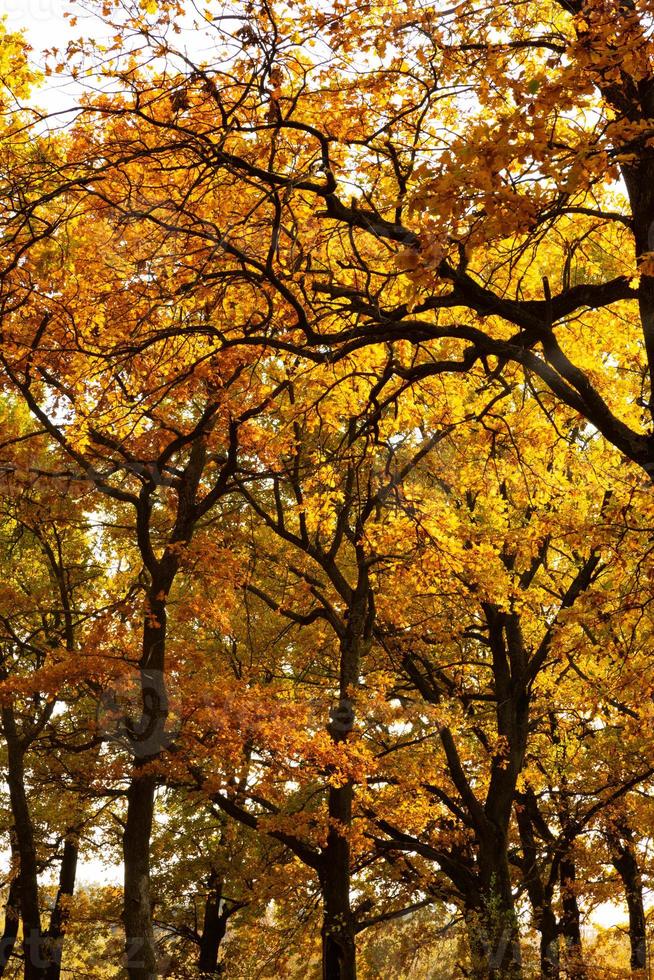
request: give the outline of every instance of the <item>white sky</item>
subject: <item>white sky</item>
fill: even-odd
[[[97,19],[81,13],[78,7],[73,8],[67,0],[0,0],[0,17],[5,17],[8,29],[22,32],[32,47],[31,61],[38,68],[42,68],[45,60],[44,51],[54,48],[64,52],[69,41],[80,36],[97,37],[101,31],[101,26]],[[79,86],[62,75],[53,74],[44,79],[42,86],[34,91],[34,101],[43,109],[49,112],[58,112],[71,108],[80,92]],[[68,11],[77,15],[77,24],[73,28],[63,14]]]
[[[54,46],[64,48],[68,39],[80,32],[69,27],[63,15],[71,7],[66,0],[0,0],[0,15],[6,16],[8,26],[14,30],[23,30],[36,53]]]

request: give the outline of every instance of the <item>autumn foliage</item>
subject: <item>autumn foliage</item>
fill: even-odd
[[[654,6],[647,0],[534,0],[435,6],[417,1],[362,3],[73,0],[67,12],[69,46],[38,53],[6,26],[0,32],[0,691],[4,917],[0,976],[34,979],[178,977],[471,978],[505,980],[649,976],[654,780],[654,563]],[[46,102],[63,83],[68,105],[50,111]]]

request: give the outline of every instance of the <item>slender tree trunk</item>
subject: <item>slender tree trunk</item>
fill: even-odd
[[[351,825],[354,794],[354,784],[350,781],[341,785],[328,787],[329,829],[320,872],[323,902],[322,951],[322,980],[356,980],[356,957],[355,924],[351,906],[351,860],[349,834]],[[355,711],[352,699],[358,686],[361,663],[370,646],[374,614],[365,551],[358,543],[356,549],[359,573],[357,583],[349,606],[346,631],[340,642],[340,668],[339,705],[332,715],[328,730],[335,744],[346,742],[354,727]]]
[[[38,870],[34,831],[25,785],[24,748],[17,731],[13,707],[7,706],[2,709],[3,728],[7,746],[7,776],[17,852],[19,861],[19,881],[20,911],[23,929],[23,949],[25,960],[24,980],[44,980],[47,961],[44,957],[39,901]]]
[[[150,886],[150,842],[153,822],[156,781],[155,776],[141,773],[134,776],[128,791],[127,819],[123,839],[124,873],[124,922],[126,942],[126,967],[130,980],[154,980],[158,975],[157,959],[152,918]]]
[[[560,863],[560,878],[562,913],[560,927],[561,934],[564,942],[566,971],[569,980],[586,980],[587,975],[584,963],[580,924],[580,914],[575,887],[576,871],[574,859],[568,855]]]
[[[488,636],[493,658],[493,683],[496,700],[497,733],[505,740],[505,753],[493,756],[490,780],[484,805],[474,802],[474,794],[468,784],[464,787],[466,794],[471,797],[477,832],[480,885],[484,903],[483,926],[486,933],[482,938],[486,948],[487,976],[490,980],[521,980],[523,974],[519,932],[515,910],[508,856],[508,834],[515,798],[516,782],[523,765],[528,735],[529,697],[525,682],[525,673],[528,661],[518,613],[508,613],[491,604],[483,604],[488,627]],[[460,772],[457,779],[463,783]]]
[[[324,910],[322,934],[322,947],[323,951],[322,970],[323,980],[356,980],[356,951],[354,922],[350,901],[350,845],[346,834],[351,822],[353,791],[352,783],[348,783],[343,786],[329,788],[329,810],[330,824],[321,880]]]
[[[223,884],[213,873],[209,882],[209,892],[206,899],[202,933],[198,963],[198,969],[201,975],[215,976],[222,972],[218,963],[220,947],[226,933],[228,916],[223,908],[222,893]]]
[[[0,977],[3,975],[15,947],[18,931],[20,916],[20,885],[18,873],[11,880],[5,908],[5,922],[0,944]]]
[[[611,854],[611,860],[623,883],[629,918],[630,962],[632,977],[642,980],[647,976],[646,920],[643,899],[643,889],[641,876],[629,829],[622,834],[614,833],[607,835]]]
[[[124,882],[123,917],[125,932],[126,969],[130,980],[154,980],[159,975],[153,923],[150,882],[150,846],[158,778],[147,767],[157,758],[166,744],[165,727],[168,709],[164,678],[166,630],[166,596],[175,572],[166,579],[153,581],[149,595],[143,633],[143,649],[140,674],[142,709],[141,717],[129,733],[135,759],[133,773],[127,796],[127,816],[123,838]]]
[[[127,799],[127,816],[123,839],[124,879],[123,917],[125,930],[126,967],[129,980],[152,980],[159,975],[153,923],[150,883],[150,846],[158,778],[149,767],[169,744],[166,729],[168,702],[165,679],[167,622],[167,599],[179,567],[179,546],[190,542],[197,517],[196,502],[199,485],[206,461],[206,441],[207,429],[192,444],[188,461],[180,478],[176,519],[169,543],[161,557],[156,557],[152,545],[150,524],[155,483],[144,485],[137,509],[137,538],[140,551],[151,578],[144,618],[140,678],[142,707],[140,719],[129,733],[135,761]]]
[[[557,921],[552,905],[552,888],[544,883],[538,862],[538,852],[532,820],[527,810],[526,798],[516,808],[516,817],[523,852],[522,874],[533,913],[533,921],[539,933],[540,972],[542,980],[557,980],[560,976],[559,934]]]
[[[560,974],[559,930],[556,916],[552,907],[551,898],[546,894],[539,877],[539,888],[528,887],[527,889],[532,907],[534,924],[539,934],[539,948],[540,972],[542,980],[559,980]]]
[[[69,914],[67,904],[74,893],[78,859],[78,844],[75,830],[69,830],[64,845],[64,850],[60,870],[58,890],[51,915],[47,938],[47,948],[50,961],[45,974],[45,980],[60,980],[63,946]]]

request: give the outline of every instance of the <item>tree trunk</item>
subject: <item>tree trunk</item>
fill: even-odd
[[[552,905],[552,888],[549,882],[545,884],[539,867],[538,852],[533,824],[527,806],[530,801],[528,795],[524,795],[516,809],[516,817],[522,848],[522,874],[533,913],[533,920],[540,937],[539,947],[541,980],[558,980],[560,973],[559,938],[558,924]]]
[[[497,832],[490,847],[486,841],[480,849],[480,868],[484,901],[484,908],[479,919],[478,943],[484,948],[484,972],[479,976],[489,980],[521,980],[523,973],[518,927],[514,904],[508,860],[506,837]]]
[[[569,980],[586,980],[587,975],[584,964],[580,925],[580,916],[575,887],[576,871],[574,859],[569,856],[562,859],[560,866],[560,879],[562,910],[560,929],[564,944],[566,969]]]
[[[165,723],[169,712],[164,677],[166,630],[166,596],[174,575],[174,571],[165,579],[154,580],[149,593],[143,632],[143,648],[140,673],[142,708],[138,722],[129,729],[131,748],[135,758],[133,773],[127,796],[127,816],[123,838],[124,880],[123,917],[125,932],[126,969],[130,980],[154,980],[159,975],[152,917],[150,878],[150,845],[153,822],[157,777],[147,770],[147,765],[157,759],[166,744]]]
[[[17,731],[13,707],[7,706],[2,709],[3,728],[7,746],[7,776],[17,852],[19,860],[19,882],[18,886],[20,910],[23,929],[23,949],[25,960],[24,980],[44,980],[47,963],[44,954],[39,902],[38,869],[34,831],[25,785],[24,748]]]
[[[470,967],[469,976],[474,980],[522,980],[522,966],[515,925],[510,925],[510,921],[501,911],[498,904],[492,911],[487,908],[466,914],[466,926],[470,957]]]
[[[3,933],[0,942],[0,977],[3,975],[15,947],[18,931],[20,916],[20,885],[18,873],[11,880],[5,908],[5,921]]]
[[[505,741],[506,751],[493,756],[489,786],[483,806],[475,799],[472,789],[462,773],[461,763],[457,760],[457,779],[470,803],[478,839],[479,880],[484,906],[480,923],[485,933],[480,937],[485,947],[486,975],[490,980],[519,980],[523,975],[519,936],[508,857],[508,834],[515,798],[516,782],[523,765],[528,736],[529,696],[525,681],[525,673],[528,660],[518,614],[513,612],[508,613],[491,604],[484,603],[484,611],[488,626],[488,636],[493,658],[493,684],[496,701],[497,732]]]
[[[542,980],[558,980],[560,972],[559,934],[558,923],[550,905],[542,909],[539,917],[540,949],[540,967]]]
[[[326,848],[323,853],[320,874],[323,902],[322,950],[322,980],[356,980],[356,957],[355,924],[351,906],[351,861],[349,835],[351,825],[354,794],[354,784],[350,781],[338,786],[330,785],[328,792],[329,825]],[[374,611],[365,550],[357,543],[358,580],[349,605],[346,630],[340,641],[340,675],[338,707],[333,711],[328,730],[335,744],[346,742],[354,727],[355,711],[353,696],[358,685],[362,660],[370,648]]]
[[[127,800],[127,818],[123,838],[124,878],[123,916],[125,931],[126,968],[129,980],[152,980],[159,975],[153,925],[150,886],[150,845],[158,777],[148,770],[148,765],[156,761],[169,743],[166,728],[168,701],[165,680],[167,623],[167,598],[179,567],[179,546],[190,543],[197,518],[196,501],[199,484],[206,461],[206,442],[207,428],[192,444],[189,459],[180,478],[176,519],[170,540],[161,557],[157,559],[152,546],[150,522],[155,481],[143,487],[137,508],[137,539],[142,558],[151,578],[144,618],[142,648],[140,663],[141,711],[137,724],[129,726],[128,735],[135,760]]]
[[[643,899],[643,891],[641,875],[629,830],[625,828],[622,834],[610,833],[607,837],[610,849],[612,862],[623,883],[629,918],[630,962],[632,977],[642,980],[647,976],[646,920]]]
[[[322,932],[322,980],[356,980],[356,951],[354,922],[350,901],[350,844],[346,834],[351,822],[353,787],[350,782],[342,786],[329,788],[329,813],[330,823],[321,876],[324,912]]]
[[[47,948],[50,961],[45,974],[45,980],[59,980],[61,973],[61,965],[63,950],[63,946],[69,914],[67,903],[74,893],[78,858],[78,844],[75,831],[69,830],[65,843],[60,870],[58,891],[52,911],[47,937]]]
[[[464,974],[472,980],[486,980],[488,973],[487,949],[485,942],[485,932],[480,911],[476,910],[467,910],[464,916],[469,953],[470,967]]]
[[[222,891],[223,883],[212,873],[209,883],[209,892],[206,898],[203,926],[198,963],[199,974],[213,976],[218,975],[222,972],[218,963],[220,947],[226,933],[228,916],[223,908]]]
[[[124,908],[123,915],[125,931],[126,968],[130,980],[154,980],[158,975],[150,892],[150,842],[153,822],[156,781],[155,776],[136,773],[133,777],[128,792],[127,819],[123,839],[124,873]]]

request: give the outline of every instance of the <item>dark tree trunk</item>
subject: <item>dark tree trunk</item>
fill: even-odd
[[[622,826],[619,832],[612,832],[607,835],[612,862],[623,883],[629,918],[630,962],[632,976],[643,980],[647,975],[646,919],[643,901],[643,889],[641,876],[632,839],[632,835],[628,828]]]
[[[539,934],[539,951],[540,973],[542,980],[559,980],[560,971],[559,929],[557,920],[550,899],[544,894],[545,889],[540,888],[540,898],[535,897],[532,890],[528,889],[530,900],[532,906],[534,923]]]
[[[149,770],[149,765],[158,759],[169,742],[165,727],[168,716],[168,701],[165,680],[167,621],[167,599],[179,567],[179,546],[190,543],[198,515],[197,495],[206,460],[206,436],[211,428],[210,424],[193,440],[188,461],[180,478],[176,518],[169,543],[161,557],[157,558],[152,547],[150,523],[155,482],[143,487],[137,508],[137,536],[140,553],[151,578],[144,618],[142,652],[140,662],[141,716],[128,732],[135,761],[127,799],[127,816],[123,840],[124,876],[124,895],[123,916],[125,931],[126,968],[129,980],[154,980],[159,974],[153,924],[150,882],[150,846],[158,777]],[[223,485],[219,479],[213,490],[216,500]]]
[[[5,921],[4,928],[0,942],[0,977],[3,975],[15,947],[18,931],[20,916],[20,884],[18,874],[11,881],[5,908]]]
[[[223,903],[222,896],[223,883],[212,874],[209,883],[209,892],[206,899],[203,925],[198,962],[198,970],[203,975],[215,976],[220,974],[221,970],[218,962],[221,943],[225,936],[227,927],[228,915],[226,909],[220,907]]]
[[[580,924],[580,913],[575,889],[576,871],[574,860],[570,855],[561,860],[560,867],[560,879],[562,911],[560,929],[564,944],[566,969],[569,980],[586,980],[587,975],[584,963]]]
[[[165,725],[168,713],[168,707],[164,678],[166,630],[166,596],[174,575],[174,571],[165,579],[154,581],[150,590],[143,632],[143,649],[140,674],[142,709],[140,718],[128,733],[135,758],[133,774],[127,796],[127,816],[123,839],[124,877],[124,895],[123,918],[125,930],[126,969],[130,980],[154,980],[159,975],[153,923],[150,882],[150,844],[153,824],[157,777],[147,770],[147,766],[157,758],[166,744]]]
[[[130,980],[154,980],[158,975],[157,959],[152,918],[150,887],[150,843],[153,821],[156,780],[153,775],[142,774],[133,776],[128,792],[127,819],[123,839],[124,871],[124,922],[126,942],[126,967]]]
[[[484,805],[480,806],[469,784],[462,775],[461,762],[450,757],[450,763],[455,762],[458,770],[457,779],[465,796],[470,799],[479,843],[479,878],[484,907],[480,924],[484,932],[480,938],[486,949],[486,977],[492,980],[520,980],[523,974],[519,932],[515,910],[508,856],[508,834],[515,797],[516,781],[523,765],[528,735],[529,697],[525,682],[527,655],[517,614],[504,612],[491,604],[484,604],[484,610],[488,625],[489,642],[493,658],[493,681],[496,699],[497,732],[505,741],[506,751],[493,757],[490,781]]]
[[[487,951],[485,943],[485,933],[481,915],[479,910],[468,910],[465,914],[465,922],[470,962],[470,966],[466,973],[470,980],[484,980],[488,975]]]
[[[451,731],[446,725],[440,729],[441,742],[447,759],[449,774],[457,790],[462,805],[466,810],[477,841],[476,865],[471,875],[475,880],[475,901],[463,898],[468,910],[467,925],[474,977],[479,980],[521,980],[523,973],[519,936],[508,857],[508,833],[515,796],[516,782],[523,765],[528,735],[529,706],[528,675],[528,657],[521,633],[519,617],[516,613],[507,613],[489,602],[483,606],[488,626],[488,642],[493,656],[493,680],[498,734],[503,742],[502,751],[493,756],[490,781],[484,802],[478,798],[468,778]],[[418,662],[409,655],[404,658],[403,665],[410,679],[428,702],[438,704],[441,699],[440,691]],[[457,887],[457,882],[444,863],[443,869]]]
[[[39,901],[38,878],[38,867],[34,831],[25,785],[24,748],[17,731],[13,709],[8,705],[2,709],[3,728],[7,746],[7,774],[17,855],[19,860],[19,882],[18,887],[20,911],[23,928],[23,951],[25,959],[24,980],[44,980],[47,963],[44,954]]]
[[[45,974],[45,980],[59,980],[61,973],[61,965],[64,941],[69,913],[67,903],[74,894],[78,857],[78,845],[75,831],[70,830],[65,840],[59,879],[59,886],[52,912],[47,937],[47,948],[50,961]]]
[[[550,882],[544,883],[538,860],[538,849],[531,816],[528,811],[529,797],[525,794],[516,808],[516,816],[522,849],[522,874],[533,913],[533,921],[539,933],[540,972],[542,980],[558,980],[560,973],[559,937],[558,925],[552,905],[552,888]]]
[[[351,858],[348,834],[351,826],[354,794],[354,784],[350,781],[344,784],[328,788],[329,827],[326,846],[322,856],[320,875],[323,903],[322,948],[322,980],[356,980],[356,957],[355,924],[351,906]],[[332,715],[328,730],[335,743],[345,742],[354,728],[355,714],[352,698],[358,685],[362,660],[370,646],[374,616],[374,609],[364,549],[357,543],[358,580],[349,605],[346,630],[340,642],[340,668],[339,705]]]
[[[538,923],[540,938],[539,950],[540,954],[540,967],[543,980],[558,980],[560,973],[559,933],[558,924],[551,905],[547,905],[540,912]]]
[[[514,904],[508,859],[506,837],[497,832],[492,843],[485,842],[480,849],[480,867],[485,907],[478,926],[484,931],[478,937],[485,951],[485,971],[482,976],[491,980],[519,980],[522,976],[522,961],[517,920]]]
[[[323,952],[322,971],[323,980],[356,980],[356,960],[355,925],[350,902],[350,844],[346,836],[341,832],[341,828],[347,832],[351,822],[353,786],[349,783],[343,786],[331,787],[329,791],[329,810],[330,824],[321,877],[324,911],[322,934],[322,944]]]
[[[519,980],[522,976],[522,963],[516,927],[497,901],[497,907],[489,911],[488,907],[466,914],[466,926],[470,957],[470,967],[469,976],[475,980]]]

